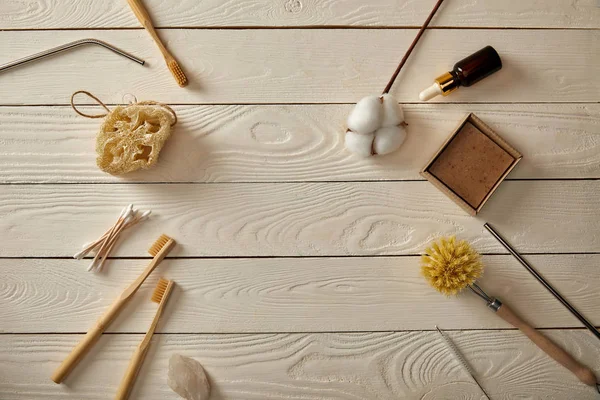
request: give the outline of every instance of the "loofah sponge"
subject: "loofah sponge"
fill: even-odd
[[[96,139],[97,164],[99,168],[108,173],[115,175],[119,175],[141,169],[147,169],[156,164],[160,152],[171,133],[171,127],[176,122],[174,112],[159,104],[135,103],[127,106],[118,106],[107,115],[101,127]]]
[[[159,154],[165,143],[170,136],[172,127],[177,123],[177,117],[175,111],[167,105],[153,101],[135,102],[125,106],[118,106],[111,111],[102,101],[87,91],[77,91],[71,95],[71,106],[76,113],[87,118],[105,118],[96,139],[97,165],[101,170],[114,175],[119,175],[141,169],[149,169],[157,163]],[[96,101],[107,112],[100,114],[86,114],[79,110],[75,105],[74,99],[77,94],[84,94]]]
[[[483,274],[483,265],[480,259],[480,255],[473,249],[467,241],[463,240],[458,240],[454,236],[447,238],[442,238],[435,242],[425,250],[425,254],[421,258],[421,272],[428,282],[433,287],[441,293],[447,295],[455,295],[469,285],[473,284]]]
[[[406,133],[403,112],[396,99],[387,93],[381,96],[368,96],[362,99],[357,103],[349,116],[347,121],[348,129],[345,140],[346,148],[356,154],[365,157],[377,154],[383,155],[393,152],[402,145],[406,137]]]

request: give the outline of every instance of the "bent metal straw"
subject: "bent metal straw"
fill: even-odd
[[[88,44],[92,44],[100,46],[110,50],[117,54],[137,63],[141,65],[145,65],[145,61],[113,46],[106,42],[97,39],[89,38],[75,41],[59,46],[19,59],[2,65],[0,65],[0,72],[43,58],[61,52],[66,51],[79,46]]]

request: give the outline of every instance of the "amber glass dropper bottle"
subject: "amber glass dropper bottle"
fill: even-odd
[[[434,84],[420,93],[419,98],[424,101],[430,100],[440,94],[446,96],[461,86],[468,87],[502,68],[502,63],[498,54],[492,46],[487,46],[482,49],[474,53],[455,64],[452,71],[448,72],[436,78]]]

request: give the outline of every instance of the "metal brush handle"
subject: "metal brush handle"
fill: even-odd
[[[101,40],[90,38],[75,41],[34,54],[11,62],[1,65],[0,66],[0,72],[43,58],[83,45],[90,44],[98,45],[107,49],[108,49],[121,56],[131,60],[141,65],[145,65],[145,61],[115,47]]]

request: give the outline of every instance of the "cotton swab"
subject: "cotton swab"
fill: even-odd
[[[74,255],[73,257],[80,260],[93,251],[96,254],[87,269],[89,271],[101,271],[107,258],[108,258],[120,235],[123,231],[147,219],[151,215],[151,210],[147,210],[141,213],[134,209],[132,204],[130,204],[123,209],[114,225],[103,234],[100,238],[93,242],[85,244],[83,249]]]
[[[117,222],[112,228],[106,240],[102,242],[101,246],[94,258],[92,262],[88,268],[90,270],[99,265],[99,261],[102,256],[104,252],[108,247],[109,242],[116,232],[119,232],[125,220],[126,220],[132,215],[133,211],[133,205],[129,204],[124,210],[121,214]]]
[[[148,218],[151,213],[150,209],[146,211],[139,216],[136,215],[137,211],[134,210],[132,214],[125,218],[124,222],[112,236],[110,239],[107,239],[108,243],[108,247],[104,254],[102,258],[99,262],[96,268],[99,273],[102,269],[104,264],[108,256],[111,252],[121,232],[129,227],[134,225]]]

